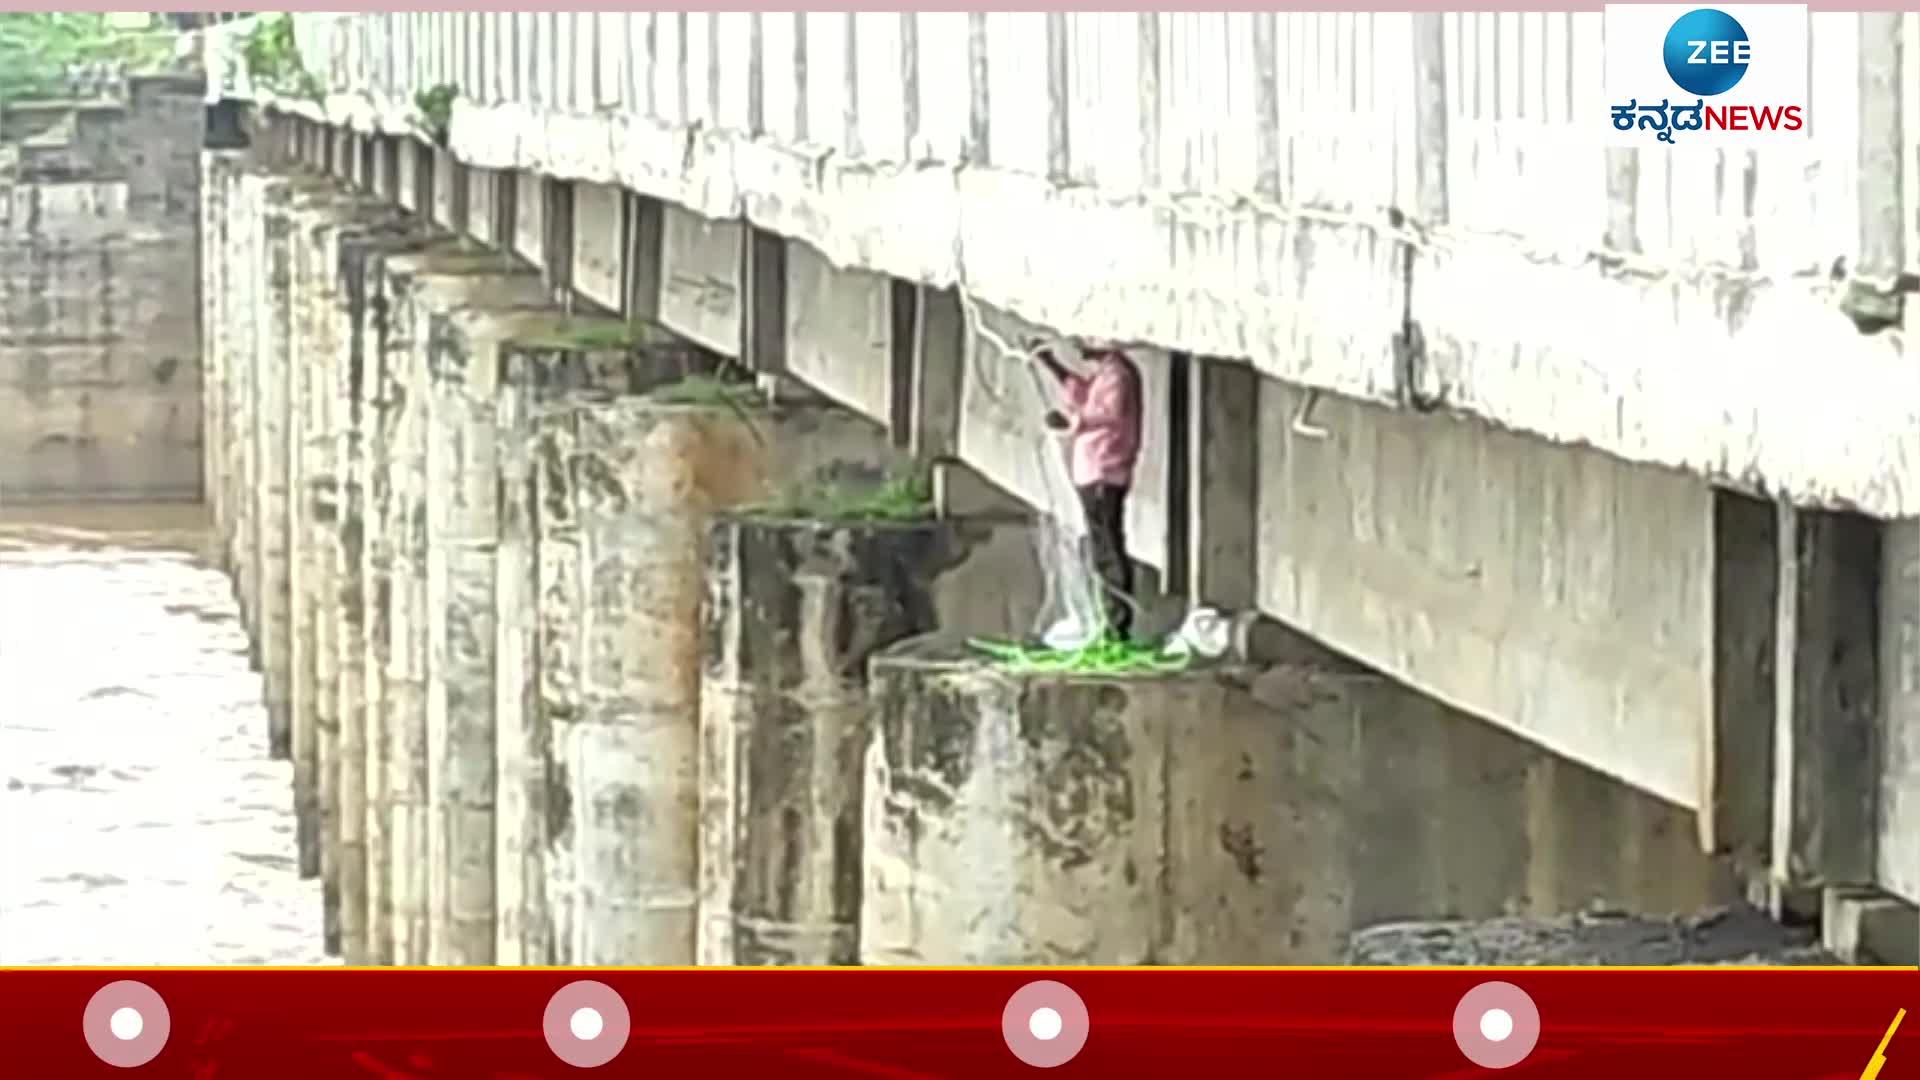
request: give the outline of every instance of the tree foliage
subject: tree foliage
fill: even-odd
[[[103,13],[58,13],[36,12],[32,13],[0,13],[0,102],[30,98],[63,97],[67,92],[70,72],[82,66],[107,65],[138,71],[166,65],[171,58],[176,35],[169,31],[130,31],[114,28]]]

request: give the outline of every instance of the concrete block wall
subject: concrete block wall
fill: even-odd
[[[204,123],[201,85],[174,79],[135,78],[117,102],[10,105],[0,123],[0,290],[0,501],[199,499],[204,488],[200,318],[201,203],[199,157]]]

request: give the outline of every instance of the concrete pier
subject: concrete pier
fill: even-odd
[[[449,839],[434,840],[441,811],[432,801],[436,768],[435,742],[448,740],[444,701],[437,702],[430,673],[436,648],[436,625],[444,621],[444,581],[432,542],[434,506],[432,467],[451,432],[435,428],[433,371],[453,357],[443,351],[449,315],[469,303],[509,306],[540,303],[542,294],[537,277],[523,273],[505,256],[450,247],[428,253],[383,258],[378,265],[389,319],[388,352],[395,413],[387,450],[391,488],[385,529],[393,545],[386,703],[387,789],[390,852],[389,883],[395,963],[431,963],[436,904],[435,869]]]
[[[549,718],[539,705],[542,674],[537,644],[541,619],[535,537],[538,514],[532,495],[534,484],[532,440],[543,417],[569,397],[603,400],[640,394],[661,384],[711,370],[713,358],[650,324],[625,326],[614,336],[609,323],[527,314],[502,327],[494,421],[500,483],[493,614],[495,669],[493,685],[495,800],[494,852],[495,956],[499,964],[547,964],[556,956],[548,895],[547,847],[552,809]]]
[[[879,428],[842,410],[810,406],[762,407],[736,389],[684,397],[677,386],[644,397],[556,410],[542,425],[536,448],[534,502],[539,519],[540,707],[550,727],[552,776],[548,892],[557,961],[569,964],[687,964],[695,955],[697,743],[706,534],[711,514],[816,483],[837,469],[879,467],[891,453]]]
[[[845,965],[859,962],[863,762],[870,730],[866,683],[869,656],[904,639],[942,629],[958,633],[993,634],[1030,621],[1042,587],[1025,526],[1017,521],[869,521],[795,517],[777,508],[721,515],[713,529],[706,581],[704,673],[701,684],[699,964],[708,965]]]
[[[358,802],[362,856],[353,856],[343,828],[343,912],[343,921],[360,920],[362,939],[347,938],[342,949],[348,956],[358,949],[369,963],[391,962],[393,955],[388,786],[387,660],[391,653],[392,549],[388,521],[392,481],[386,447],[391,443],[390,416],[394,402],[389,374],[395,361],[388,300],[380,268],[387,258],[442,246],[447,242],[413,227],[374,228],[341,240],[339,262],[349,338],[346,395],[349,419],[345,434],[349,477],[341,555],[348,584],[342,599],[343,670],[359,676],[343,683],[341,712],[350,726],[342,744],[350,745],[356,733],[361,743],[358,784],[343,775],[341,816],[350,815],[349,804]]]
[[[1389,919],[1576,910],[1598,900],[1642,912],[1690,911],[1730,895],[1731,886],[1694,844],[1688,815],[1573,768],[1301,640],[1293,657],[1262,668],[1209,670],[1142,678],[1008,675],[972,657],[955,641],[934,637],[904,644],[872,661],[876,735],[868,753],[861,956],[867,964],[1303,964],[1339,962],[1351,930]]]
[[[329,383],[322,391],[332,399],[329,414],[336,482],[337,521],[330,557],[334,591],[326,614],[334,641],[332,683],[339,732],[332,761],[322,766],[335,772],[331,801],[323,799],[323,875],[331,871],[331,890],[325,894],[337,902],[341,955],[350,965],[370,962],[367,823],[369,774],[366,592],[363,578],[366,514],[365,409],[361,392],[378,347],[367,321],[364,265],[369,250],[418,244],[414,229],[391,210],[382,207],[316,230],[315,245],[319,266],[332,275],[333,352]],[[328,819],[334,821],[332,846],[325,846]]]
[[[337,549],[340,512],[336,426],[340,417],[338,386],[344,355],[337,257],[330,235],[342,222],[379,211],[378,207],[315,178],[307,178],[290,212],[290,356],[299,358],[288,370],[291,388],[289,478],[292,531],[290,586],[292,637],[290,708],[293,722],[297,843],[302,875],[322,879],[325,948],[331,956],[341,953],[338,796],[340,719]]]
[[[426,559],[425,612],[428,647],[426,672],[427,838],[427,962],[434,964],[492,964],[494,955],[494,682],[495,678],[494,565],[501,475],[498,468],[494,397],[499,367],[499,310],[542,305],[546,294],[537,276],[525,271],[505,275],[496,271],[469,277],[416,279],[433,310],[426,338]]]
[[[242,187],[262,210],[252,288],[254,343],[247,358],[254,366],[247,378],[252,406],[249,521],[255,561],[253,608],[258,652],[265,685],[270,750],[277,759],[293,757],[291,690],[290,506],[288,489],[288,430],[291,406],[287,383],[291,357],[287,347],[291,331],[289,213],[295,185],[287,176],[243,176]]]

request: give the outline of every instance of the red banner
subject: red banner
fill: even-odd
[[[1470,1077],[1517,1065],[1523,1074],[1559,1077],[1724,1076],[1857,1080],[1885,1045],[1879,1080],[1920,1080],[1920,1020],[1895,1026],[1901,1010],[1920,1005],[1920,972],[1910,969],[1053,970],[725,969],[148,970],[20,969],[0,971],[0,1075],[25,1078],[136,1075],[205,1079],[525,1080],[579,1075],[582,1067],[628,1076],[933,1078],[1027,1075],[1035,1066],[1101,1078],[1245,1075],[1329,1077]]]

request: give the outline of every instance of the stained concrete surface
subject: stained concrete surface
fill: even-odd
[[[0,510],[0,964],[320,964],[318,885],[296,877],[288,764],[269,760],[259,677],[248,669],[245,638],[227,580],[204,557],[213,548],[204,511],[197,507],[102,506],[83,509]]]
[[[1783,927],[1750,907],[1712,909],[1683,917],[1651,918],[1607,912],[1584,913],[1551,918],[1509,917],[1478,921],[1405,922],[1379,925],[1354,934],[1342,962],[1360,966],[1649,966],[1694,965],[1794,966],[1837,964],[1838,960],[1821,950],[1813,931]]]

